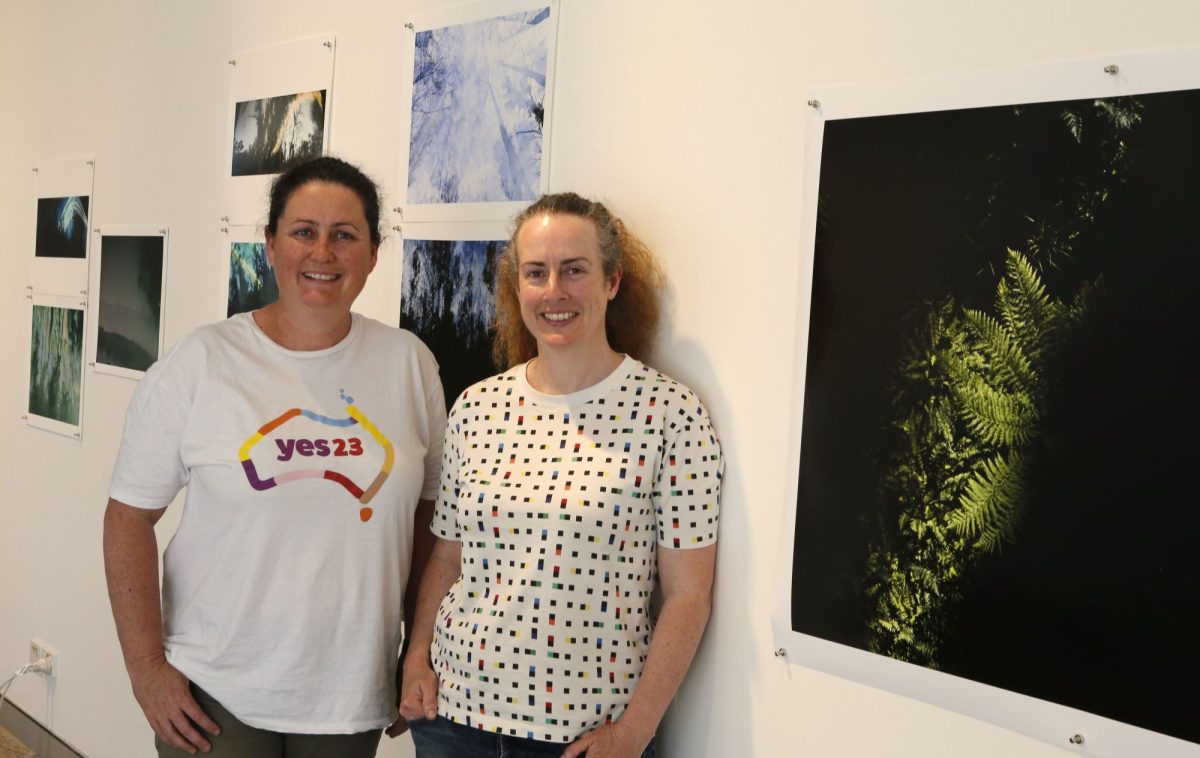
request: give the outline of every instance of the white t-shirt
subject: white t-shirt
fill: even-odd
[[[470,387],[456,401],[448,420],[441,488],[432,527],[438,537],[461,542],[461,575],[440,605],[431,655],[439,680],[439,713],[459,724],[539,741],[566,742],[622,714],[640,677],[652,630],[650,603],[657,567],[657,549],[698,548],[716,542],[723,458],[706,411],[688,388],[629,357],[607,378],[582,392],[561,396],[544,395],[528,385],[524,365]]]
[[[247,313],[196,330],[149,370],[133,395],[109,496],[134,507],[163,508],[187,486],[182,519],[164,554],[163,589],[164,640],[168,661],[246,724],[276,731],[303,733],[353,733],[387,725],[394,715],[394,679],[417,500],[436,496],[445,419],[444,401],[434,356],[415,336],[354,313],[350,333],[334,347],[317,351],[288,351],[270,340]]]

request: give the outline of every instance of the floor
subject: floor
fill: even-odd
[[[75,750],[46,730],[36,721],[10,702],[5,702],[0,711],[0,758],[60,758],[84,758],[82,754]]]

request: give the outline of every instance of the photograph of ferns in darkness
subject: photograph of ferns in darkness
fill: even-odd
[[[1200,407],[1188,366],[1200,326],[1193,293],[1200,282],[1200,229],[1193,220],[1200,197],[1200,90],[1087,100],[835,120],[824,125],[792,583],[792,628],[800,632],[1075,708],[1187,740],[1200,741],[1191,703],[1161,683],[1200,678],[1193,616],[1200,603],[1200,565],[1193,559],[1200,523],[1193,475]]]

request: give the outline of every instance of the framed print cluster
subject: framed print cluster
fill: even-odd
[[[450,224],[407,224],[403,230],[421,236],[403,236],[403,276],[401,294],[400,326],[413,332],[433,351],[437,359],[448,406],[468,386],[497,372],[491,358],[492,333],[491,326],[495,310],[493,287],[496,258],[507,242],[506,224],[500,221]]]
[[[165,227],[105,227],[100,231],[99,270],[99,291],[93,354],[96,372],[138,379],[163,354],[163,314],[168,233]]]
[[[1200,757],[1200,729],[1189,700],[1167,683],[1200,677],[1192,645],[1200,572],[1191,555],[1200,531],[1191,478],[1196,445],[1189,432],[1200,416],[1188,378],[1190,340],[1200,327],[1192,293],[1200,277],[1200,232],[1191,221],[1200,186],[1200,146],[1193,134],[1200,112],[1200,51],[1179,49],[911,82],[824,88],[812,94],[806,132],[804,242],[798,330],[789,491],[774,632],[790,661],[949,708],[1091,756]]]
[[[81,439],[83,391],[84,331],[86,319],[93,206],[94,161],[87,156],[40,161],[34,168],[35,187],[33,208],[34,241],[28,297],[30,301],[29,383],[25,418],[27,426]]]
[[[272,176],[299,162],[328,153],[330,144],[331,102],[336,41],[334,35],[323,35],[239,53],[231,60],[230,99],[228,116],[229,132],[226,140],[228,168],[225,198],[225,215],[228,223],[243,225],[258,223],[266,201],[266,192]]]
[[[399,171],[405,195],[403,221],[504,220],[538,197],[546,189],[558,11],[557,0],[536,1],[486,0],[423,16],[410,24],[404,64],[407,83],[402,95],[409,104],[401,131],[409,139]]]

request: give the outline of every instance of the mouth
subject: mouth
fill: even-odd
[[[322,282],[330,282],[340,279],[341,274],[308,272],[304,272],[303,275],[307,280]]]
[[[545,312],[541,314],[543,318],[553,323],[564,323],[571,320],[576,317],[577,314],[573,312]]]

